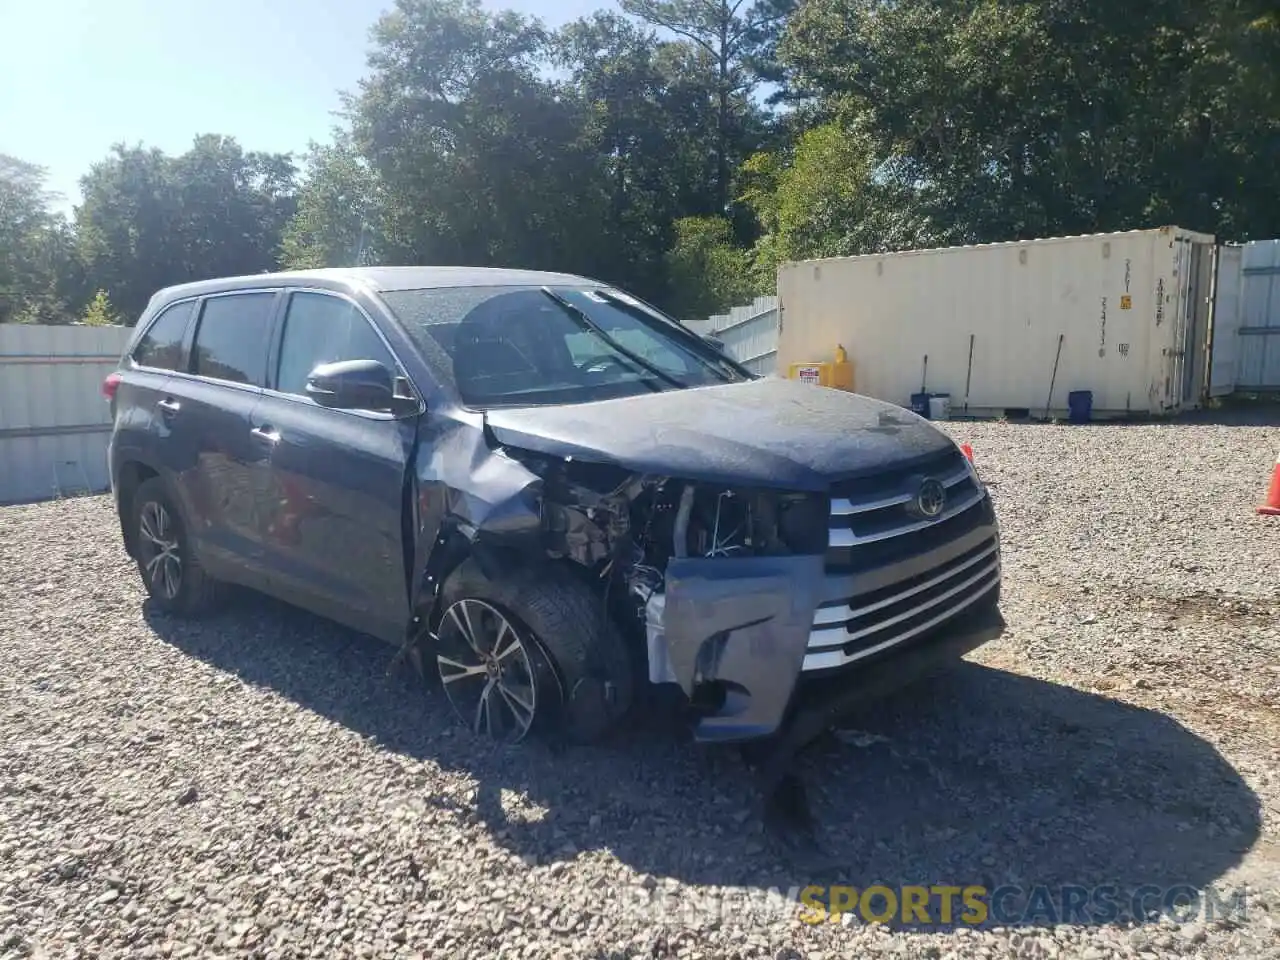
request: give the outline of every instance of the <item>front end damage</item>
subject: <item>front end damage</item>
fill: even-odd
[[[656,689],[673,691],[693,715],[693,734],[698,741],[751,743],[766,797],[785,779],[792,755],[853,708],[961,656],[1000,634],[998,536],[989,498],[973,471],[933,452],[929,468],[948,486],[955,513],[934,526],[888,516],[883,505],[901,501],[885,493],[920,483],[919,469],[891,471],[823,492],[734,487],[718,478],[701,479],[647,474],[621,466],[502,444],[481,423],[424,444],[414,525],[432,548],[418,551],[414,580],[422,586],[417,608],[429,635],[438,587],[459,562],[472,557],[496,577],[509,565],[567,563],[589,582]],[[884,537],[910,533],[911,546],[888,552]],[[865,539],[872,544],[865,563],[844,549]]]
[[[696,716],[695,737],[707,741],[739,741],[769,736],[778,729],[796,686],[823,580],[823,555],[827,505],[825,495],[730,489],[676,478],[627,475],[607,466],[513,454],[544,479],[542,514],[545,543],[549,556],[568,559],[589,569],[626,639],[644,654],[649,683],[677,688]]]
[[[878,587],[875,607],[903,625],[903,641],[858,661],[855,667],[824,668],[830,653],[811,656],[816,627],[831,610],[857,606],[843,596],[863,580],[860,574],[833,575],[828,568],[832,501],[828,494],[733,488],[703,481],[632,475],[610,466],[506,451],[544,479],[540,504],[544,544],[549,556],[568,559],[589,569],[624,634],[644,655],[650,684],[678,689],[694,714],[694,738],[704,742],[764,742],[793,752],[853,707],[955,660],[998,635],[1004,627],[998,612],[998,537],[987,493],[967,514],[968,530],[932,550],[865,572],[867,586],[877,586],[891,576],[905,586],[901,596],[885,595],[895,587]],[[926,612],[907,617],[914,604]]]
[[[423,484],[421,528],[435,532],[435,544],[420,581],[436,590],[454,565],[471,555],[497,576],[505,565],[568,561],[586,574],[653,684],[679,692],[694,714],[694,738],[708,742],[753,741],[773,737],[794,714],[817,608],[830,599],[832,581],[825,569],[831,501],[826,493],[733,488],[710,482],[634,473],[618,466],[481,443],[461,457],[439,442],[423,472],[437,482]],[[445,465],[461,465],[471,488],[465,496],[448,479]],[[817,701],[817,685],[805,684],[806,701]],[[467,430],[454,438],[461,443],[476,436]],[[848,671],[842,671],[838,686],[848,687]]]

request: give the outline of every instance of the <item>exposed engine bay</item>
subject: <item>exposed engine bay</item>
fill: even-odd
[[[716,646],[698,638],[691,670],[680,671],[681,651],[672,652],[667,636],[673,619],[667,607],[673,570],[696,571],[702,561],[730,562],[736,600],[752,580],[751,559],[807,557],[805,577],[814,582],[827,541],[827,496],[820,494],[731,488],[668,477],[639,476],[611,465],[539,456],[509,449],[504,452],[544,479],[540,505],[544,546],[551,559],[569,559],[589,571],[607,607],[629,642],[646,647],[650,683],[677,683],[696,706],[713,712],[722,708],[731,691],[718,684],[713,661]],[[777,570],[766,566],[757,570],[777,580]]]

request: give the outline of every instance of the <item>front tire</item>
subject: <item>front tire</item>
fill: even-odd
[[[491,581],[473,561],[466,561],[450,576],[442,592],[443,615],[438,629],[437,666],[443,686],[459,717],[476,732],[511,742],[552,726],[573,742],[588,743],[602,739],[630,709],[633,693],[633,672],[626,647],[599,597],[569,571],[558,565],[513,571]],[[518,727],[485,725],[489,715],[475,698],[487,687],[495,707],[494,714],[529,714]],[[454,697],[470,687],[473,699]],[[508,676],[514,681],[502,692]]]
[[[205,574],[195,557],[181,516],[163,482],[158,477],[142,482],[133,495],[130,512],[136,563],[145,588],[154,603],[165,612],[181,616],[194,617],[210,612],[216,604],[219,585]]]

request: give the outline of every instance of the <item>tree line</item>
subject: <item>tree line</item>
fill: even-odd
[[[371,30],[366,75],[344,98],[340,125],[300,157],[248,151],[229,136],[203,135],[178,156],[120,143],[81,178],[82,200],[69,218],[56,213],[41,168],[0,154],[0,322],[132,322],[156,288],[193,279],[276,269],[385,263],[497,265],[580,273],[614,282],[685,317],[703,316],[772,289],[779,261],[1177,224],[1234,241],[1280,236],[1280,19],[1271,0],[632,0],[554,30],[516,12],[487,12],[477,0],[398,0]]]

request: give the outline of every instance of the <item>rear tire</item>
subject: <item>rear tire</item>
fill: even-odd
[[[199,616],[214,610],[220,595],[220,584],[206,575],[195,556],[181,515],[162,480],[155,476],[139,485],[130,502],[130,519],[136,563],[145,588],[154,603],[167,613],[187,617]]]
[[[625,643],[606,613],[603,602],[589,587],[562,567],[551,563],[537,570],[522,569],[504,574],[498,581],[487,578],[474,561],[467,560],[449,577],[441,594],[444,616],[461,601],[480,601],[509,619],[524,644],[532,646],[528,655],[537,676],[539,654],[544,657],[555,677],[537,680],[537,712],[530,730],[554,724],[564,736],[577,743],[593,743],[604,737],[630,709],[633,696],[633,672]],[[475,730],[474,715],[450,699],[459,714]],[[442,682],[457,669],[436,659]],[[438,633],[445,642],[445,631],[455,632],[457,628],[442,620]]]

